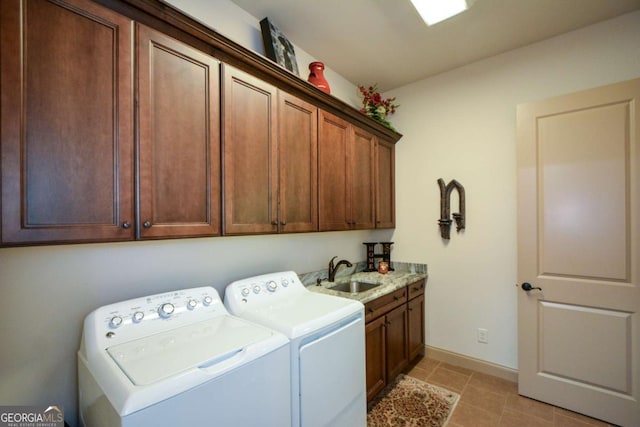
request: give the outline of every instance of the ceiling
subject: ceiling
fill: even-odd
[[[640,9],[640,0],[479,0],[466,12],[431,27],[426,26],[408,0],[230,0],[260,20],[266,16],[296,45],[354,84],[369,84],[377,82],[381,91],[392,89],[497,54]]]

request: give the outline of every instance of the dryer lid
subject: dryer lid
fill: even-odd
[[[271,330],[234,317],[225,315],[178,328],[107,348],[107,352],[132,383],[139,386],[146,385],[177,375],[195,368],[207,368],[227,360],[244,350],[249,345],[271,338],[275,334]]]
[[[358,301],[340,297],[306,291],[289,297],[279,299],[271,304],[258,307],[244,311],[241,315],[242,317],[255,322],[282,333],[290,339],[295,339],[321,329],[359,313],[363,313],[364,305]]]

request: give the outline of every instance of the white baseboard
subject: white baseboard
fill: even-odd
[[[518,382],[518,371],[510,368],[457,353],[429,346],[425,346],[425,356],[435,360],[447,363],[486,374],[498,377],[516,383]]]

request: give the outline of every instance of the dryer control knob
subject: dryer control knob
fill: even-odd
[[[274,280],[267,282],[266,286],[269,292],[275,292],[277,288],[277,284]]]
[[[133,313],[132,318],[133,322],[138,323],[142,321],[144,317],[144,313],[140,311],[137,311]]]
[[[203,300],[203,304],[206,306],[209,306],[213,301],[212,297],[210,296],[205,296]]]
[[[261,290],[261,289],[260,285],[257,285],[257,284],[253,286],[253,291],[255,294],[259,294]]]
[[[245,297],[249,295],[250,293],[250,292],[249,288],[243,288],[241,291],[241,295]]]
[[[190,311],[191,310],[195,309],[198,303],[197,302],[195,299],[190,299],[187,303],[187,307]]]
[[[111,318],[109,323],[110,327],[115,328],[116,328],[122,325],[123,321],[123,319],[121,316],[117,315]]]
[[[284,287],[288,287],[289,283],[287,279],[285,278],[283,278],[281,282],[282,286]]]
[[[166,318],[167,318],[173,314],[175,310],[175,306],[171,303],[164,303],[159,307],[158,312],[161,317]]]

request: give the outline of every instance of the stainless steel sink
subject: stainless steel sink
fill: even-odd
[[[370,283],[355,281],[350,281],[352,282],[347,282],[336,285],[328,289],[343,292],[355,294],[354,293],[364,292],[375,288],[381,285],[380,283]]]

